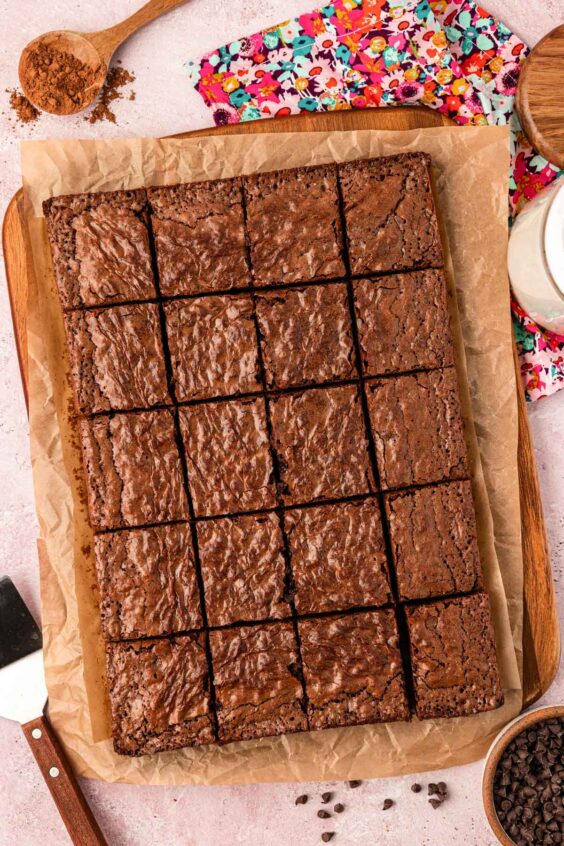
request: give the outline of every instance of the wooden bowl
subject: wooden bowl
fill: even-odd
[[[557,705],[537,708],[519,716],[507,725],[498,735],[490,748],[485,761],[482,784],[482,789],[484,808],[490,827],[500,843],[504,846],[515,846],[514,842],[501,826],[495,808],[493,794],[493,786],[495,774],[499,763],[508,745],[520,734],[534,725],[545,720],[564,716],[564,705]]]

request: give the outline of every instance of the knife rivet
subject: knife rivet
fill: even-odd
[[[58,777],[59,775],[59,769],[56,767],[51,767],[49,771],[49,775],[54,778]]]
[[[40,739],[42,735],[42,733],[40,729],[38,728],[34,728],[36,729],[33,729],[31,734],[34,739]]]

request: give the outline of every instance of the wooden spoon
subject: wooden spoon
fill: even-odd
[[[187,0],[150,0],[142,8],[120,23],[102,31],[87,33],[68,31],[54,31],[43,34],[26,45],[21,55],[19,65],[19,79],[24,93],[33,105],[42,110],[61,115],[74,114],[88,107],[96,98],[105,80],[112,56],[119,45],[139,29],[168,11],[183,4]],[[82,80],[77,89],[70,82],[71,96],[61,96],[61,79],[56,90],[49,90],[47,83],[39,93],[35,84],[42,71],[37,69],[36,59],[41,48],[72,55],[83,67],[75,65]],[[59,72],[59,77],[65,73],[64,69]]]

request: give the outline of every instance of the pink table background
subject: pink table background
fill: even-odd
[[[334,788],[348,809],[333,825],[339,836],[332,842],[344,846],[489,846],[495,844],[483,817],[480,794],[481,767],[480,763],[417,777],[422,782],[446,780],[451,797],[439,811],[433,811],[423,794],[413,795],[408,788],[414,779],[403,778],[366,782],[356,791],[337,784],[273,785],[221,788],[156,788],[83,782],[83,786],[111,846],[233,846],[277,846],[317,844],[328,824],[316,818],[313,804],[296,808],[293,800],[300,791],[315,794]],[[118,125],[102,124],[91,126],[80,117],[62,120],[46,117],[27,130],[15,124],[4,89],[17,84],[16,71],[20,47],[40,32],[55,28],[94,30],[108,26],[135,10],[141,0],[76,0],[72,4],[57,0],[0,0],[0,17],[4,34],[0,62],[0,203],[2,213],[18,185],[18,143],[21,138],[145,135],[163,135],[208,126],[210,115],[182,72],[182,63],[235,38],[310,10],[317,4],[309,0],[192,0],[136,36],[119,54],[125,66],[136,73],[136,101],[117,103]],[[35,613],[39,614],[37,569],[35,547],[36,527],[28,452],[27,425],[2,268],[0,282],[0,475],[3,491],[0,507],[0,572],[11,575]],[[65,846],[69,841],[17,725],[0,719],[0,846]],[[539,468],[562,625],[564,631],[564,395],[563,391],[528,408]],[[564,0],[491,0],[485,6],[532,46],[545,32],[564,21]],[[563,669],[542,702],[564,702],[564,673]],[[397,801],[395,807],[383,814],[380,804],[387,796]]]

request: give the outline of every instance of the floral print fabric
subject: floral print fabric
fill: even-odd
[[[533,151],[521,130],[513,105],[520,64],[529,50],[513,33],[470,0],[337,0],[332,4],[219,48],[187,66],[192,81],[213,114],[214,122],[219,125],[313,111],[419,104],[439,110],[461,125],[509,124],[511,129],[511,165],[509,209],[510,221],[530,198],[559,175],[559,170]],[[512,303],[513,321],[527,399],[534,400],[564,387],[564,337],[540,329],[515,302]]]

